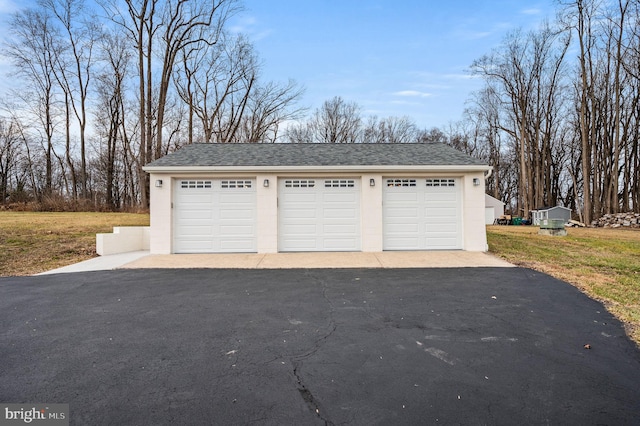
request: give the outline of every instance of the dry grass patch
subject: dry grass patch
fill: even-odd
[[[53,213],[29,212],[0,212],[0,276],[30,275],[82,261],[96,256],[95,246],[97,233],[111,233],[113,226],[149,226],[149,214],[121,213]]]
[[[569,228],[567,237],[554,237],[538,235],[538,227],[498,226],[488,226],[487,231],[490,251],[502,258],[517,265],[541,271],[572,284],[591,297],[604,303],[608,310],[624,323],[631,338],[640,345],[640,230],[590,228]]]

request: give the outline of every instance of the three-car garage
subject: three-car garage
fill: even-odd
[[[361,215],[366,213],[361,211],[361,180],[354,178],[328,177],[279,178],[278,183],[278,251],[285,252],[318,251],[361,251]],[[255,179],[237,178],[216,179],[198,178],[194,179],[179,179],[175,185],[174,215],[175,219],[174,251],[178,253],[257,252],[257,203]],[[382,179],[383,207],[382,212],[383,250],[415,250],[462,249],[462,243],[460,186],[455,178],[386,178]]]
[[[248,144],[193,144],[160,159],[145,168],[151,175],[152,186],[151,199],[151,251],[161,253],[230,253],[413,250],[486,250],[486,235],[484,229],[484,175],[489,167],[441,144],[408,144],[414,146],[319,146],[315,144],[300,146],[267,146]],[[444,165],[438,155],[455,164]]]

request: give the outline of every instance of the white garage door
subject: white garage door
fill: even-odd
[[[360,225],[360,183],[358,179],[323,178],[279,179],[278,217],[279,225],[279,251],[357,251],[361,250]]]
[[[174,202],[174,252],[181,253],[257,252],[256,236],[256,198],[255,181],[248,179],[194,179],[192,180],[177,180]]]
[[[447,178],[385,178],[383,190],[383,250],[419,250],[462,249],[461,202],[461,191],[459,179]]]

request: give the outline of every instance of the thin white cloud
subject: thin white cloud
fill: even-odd
[[[428,92],[424,92],[413,90],[405,90],[403,91],[399,91],[394,93],[394,95],[398,96],[407,97],[412,97],[425,98],[433,96],[433,94]]]
[[[464,42],[483,40],[502,34],[515,27],[514,23],[505,21],[491,22],[479,22],[474,20],[460,23],[452,32],[452,36]]]
[[[252,40],[254,41],[258,41],[262,40],[266,38],[272,34],[272,30],[267,30],[266,30],[259,32],[251,33],[250,35]]]
[[[525,9],[521,11],[522,14],[529,15],[540,15],[542,12],[542,10],[537,8],[528,8],[530,9]]]
[[[491,31],[464,31],[459,33],[460,37],[466,40],[477,40],[489,37],[493,34]]]
[[[251,40],[255,41],[259,41],[268,37],[272,33],[272,29],[260,29],[258,20],[252,16],[244,16],[239,19],[230,26],[229,29],[232,33],[239,34],[245,34],[249,36]]]
[[[443,77],[446,80],[470,80],[476,78],[475,76],[469,73],[455,73],[451,74],[444,74]]]
[[[393,100],[389,103],[393,105],[406,106],[418,106],[422,105],[421,103],[417,102],[405,101],[397,100]]]
[[[252,31],[256,24],[257,20],[253,17],[246,16],[239,19],[230,26],[229,29],[232,33],[247,33]]]
[[[20,8],[24,6],[20,6],[17,2],[10,0],[0,0],[0,14],[6,14],[13,13],[20,9]]]

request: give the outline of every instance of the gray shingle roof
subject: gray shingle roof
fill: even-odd
[[[254,166],[413,166],[483,166],[487,164],[483,161],[469,156],[455,149],[441,143],[408,144],[212,144],[196,143],[182,148],[148,164],[146,168],[162,167],[225,166],[249,167]]]

